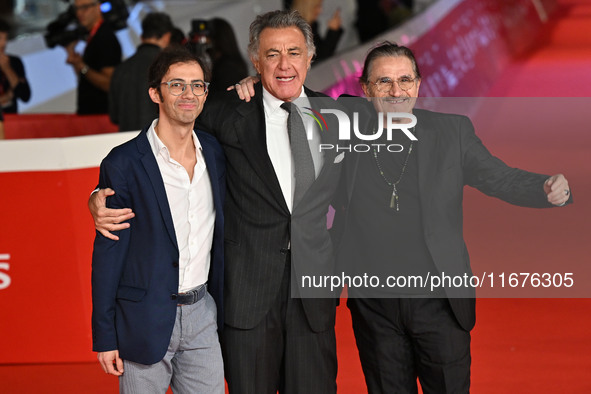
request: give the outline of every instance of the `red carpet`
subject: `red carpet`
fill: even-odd
[[[538,148],[535,154],[526,155],[511,147],[501,134],[481,136],[489,149],[512,165],[543,172],[564,171],[572,185],[575,201],[573,206],[551,212],[515,208],[468,190],[465,196],[465,235],[475,269],[502,263],[515,266],[516,272],[524,261],[535,261],[557,273],[566,262],[588,262],[591,209],[588,203],[591,199],[591,178],[589,121],[579,127],[557,130],[556,136],[536,136],[536,144],[546,143],[548,148]],[[473,335],[472,393],[591,393],[591,384],[588,374],[591,369],[591,340],[587,331],[591,323],[591,299],[479,299],[477,303],[477,323]],[[560,8],[537,46],[508,67],[490,92],[490,97],[591,97],[591,3],[587,0],[559,0]],[[49,393],[117,393],[116,379],[101,372],[98,363],[78,364],[0,366],[0,392],[8,394]],[[338,381],[339,393],[354,394],[366,392],[352,332],[349,312],[343,305],[339,308],[337,322],[339,369]],[[560,144],[558,136],[567,140]]]
[[[498,132],[480,136],[490,150],[511,165],[546,173],[564,172],[573,188],[575,204],[563,210],[542,211],[513,207],[468,189],[465,194],[465,234],[473,266],[495,267],[501,264],[519,266],[525,262],[535,262],[559,272],[564,261],[576,261],[582,265],[589,262],[588,238],[591,233],[591,208],[588,203],[591,199],[591,139],[588,120],[568,130],[558,129],[554,135],[535,135],[536,130],[523,130],[523,135],[508,136]],[[591,393],[591,384],[588,374],[591,369],[591,338],[588,333],[591,311],[591,299],[478,299],[477,304],[477,323],[472,335],[472,393]],[[526,54],[509,65],[489,92],[489,97],[591,97],[591,3],[587,0],[561,0],[557,11],[537,45]],[[339,393],[365,393],[359,361],[355,353],[348,309],[340,307],[337,327],[339,351]],[[525,154],[511,144],[522,139],[531,137],[536,147],[534,154]],[[549,228],[548,223],[559,223],[555,228]]]
[[[473,335],[472,393],[590,393],[591,389],[588,373],[591,369],[591,339],[588,333],[591,299],[479,299],[477,305],[477,323]],[[528,217],[530,228],[509,229],[510,235],[492,240],[488,237],[494,230],[482,225],[485,216],[495,218],[495,213],[483,214],[467,196],[465,208],[467,242],[470,249],[473,262],[487,258],[491,247],[503,245],[516,265],[529,258],[544,261],[557,272],[566,261],[577,261],[582,265],[589,262],[588,238],[591,233],[589,200],[591,196],[591,162],[589,158],[591,139],[587,120],[570,129],[557,129],[553,137],[537,136],[538,142],[547,141],[546,149],[539,148],[540,157],[520,157],[518,153],[510,160],[495,148],[507,147],[508,142],[495,140],[493,135],[483,139],[491,150],[511,163],[542,171],[563,171],[568,178],[573,189],[575,204],[563,211],[551,212],[563,217],[555,222],[558,228],[549,228],[543,219]],[[498,97],[591,97],[591,33],[591,3],[585,0],[561,0],[559,9],[539,45],[507,68],[489,94]],[[530,214],[525,210],[517,208],[510,212]],[[523,244],[527,244],[525,255],[515,254],[516,250],[524,252]],[[563,241],[558,244],[552,241],[557,238]]]

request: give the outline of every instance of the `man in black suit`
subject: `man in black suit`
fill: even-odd
[[[199,120],[199,127],[212,132],[221,143],[227,158],[227,196],[225,208],[225,324],[222,340],[226,378],[231,393],[334,393],[336,389],[335,299],[292,298],[293,270],[297,270],[301,263],[313,256],[317,265],[330,272],[334,262],[332,243],[326,227],[326,216],[329,204],[339,181],[343,157],[333,152],[320,152],[319,143],[336,143],[336,124],[328,124],[328,129],[320,134],[317,129],[308,147],[312,163],[312,182],[302,189],[298,179],[298,166],[291,158],[294,146],[288,137],[288,113],[284,104],[299,100],[308,101],[307,107],[336,107],[335,101],[303,86],[314,52],[312,32],[309,25],[296,13],[285,11],[274,11],[257,17],[250,29],[249,55],[262,80],[254,101],[242,102],[232,92],[222,97],[211,96]],[[126,225],[112,225],[126,219],[129,211],[111,211],[104,209],[101,200],[108,192],[102,191],[88,203],[101,233]],[[297,116],[298,109],[291,107],[291,114]]]
[[[489,153],[475,133],[468,117],[433,112],[413,108],[419,92],[421,77],[414,55],[408,48],[385,42],[368,52],[360,82],[365,94],[370,100],[343,97],[338,100],[365,121],[359,127],[366,134],[379,130],[380,113],[406,113],[410,118],[400,117],[399,122],[416,119],[416,126],[408,129],[419,140],[413,141],[402,133],[393,133],[391,140],[379,139],[374,143],[397,144],[398,154],[374,147],[371,152],[348,155],[343,176],[345,182],[343,203],[336,207],[335,226],[342,234],[337,260],[350,275],[368,274],[424,277],[444,273],[449,277],[471,275],[468,253],[463,238],[462,198],[464,185],[469,185],[487,194],[516,205],[541,208],[564,205],[571,200],[570,189],[563,175],[548,176],[511,168]],[[417,285],[401,288],[349,289],[348,307],[351,311],[354,330],[369,393],[417,393],[417,375],[424,393],[468,393],[470,384],[470,331],[475,323],[475,300],[473,287],[447,287],[433,293]]]

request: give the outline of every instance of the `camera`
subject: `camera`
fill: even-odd
[[[76,17],[76,13],[73,5],[70,5],[67,10],[62,13],[53,21],[48,24],[47,28],[47,32],[44,37],[46,45],[51,49],[58,45],[65,47],[69,44],[78,40],[85,39],[88,34],[87,29],[79,25]],[[115,30],[124,29],[127,25],[127,20],[129,13],[123,0],[100,0],[100,7],[105,23],[107,23]]]
[[[207,58],[207,50],[211,45],[208,38],[211,33],[211,24],[208,20],[200,19],[195,19],[191,21],[191,30],[189,33],[188,46],[191,51],[197,55],[203,58]]]
[[[53,48],[58,45],[65,46],[74,41],[84,38],[88,33],[88,31],[77,23],[76,16],[73,6],[71,4],[66,11],[58,15],[57,19],[49,23],[47,27],[47,32],[44,37],[46,45],[50,48]]]

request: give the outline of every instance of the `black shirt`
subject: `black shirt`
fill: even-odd
[[[94,35],[90,38],[83,55],[84,63],[90,68],[96,71],[100,71],[103,67],[116,67],[121,61],[121,47],[113,31],[104,21]],[[108,113],[108,92],[102,90],[97,87],[80,74],[79,77],[77,104],[77,114],[104,114]]]
[[[139,46],[135,54],[116,67],[112,76],[109,94],[109,114],[112,122],[119,125],[119,131],[126,131],[141,130],[145,126],[158,117],[158,105],[152,101],[149,95],[148,70],[153,61],[161,51],[160,46],[144,43]]]
[[[348,234],[353,235],[355,239],[344,240],[343,245],[350,244],[353,271],[358,275],[375,275],[380,277],[380,287],[375,289],[377,293],[369,296],[378,296],[383,292],[400,295],[429,294],[429,288],[422,288],[408,280],[408,276],[418,275],[426,279],[428,271],[434,276],[436,269],[424,239],[418,185],[418,168],[417,153],[420,141],[413,142],[412,151],[408,157],[411,140],[399,130],[394,130],[391,141],[386,140],[385,129],[380,139],[375,141],[364,141],[366,145],[380,144],[379,149],[373,146],[368,152],[358,153],[358,166],[349,207],[349,226],[354,226]],[[392,287],[385,285],[387,276],[406,276],[406,287]],[[396,186],[398,197],[398,212],[393,198],[393,183],[398,180],[407,157],[408,161],[399,183]],[[385,176],[380,176],[380,166]],[[398,285],[404,285],[399,280]]]

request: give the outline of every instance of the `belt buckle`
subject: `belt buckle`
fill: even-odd
[[[190,302],[181,303],[177,303],[177,306],[187,305],[191,305],[197,302],[204,297],[205,293],[207,290],[207,285],[205,282],[204,284],[200,286],[197,288],[185,293],[179,293],[178,295],[179,299],[181,297],[185,298],[190,296],[191,298]]]

